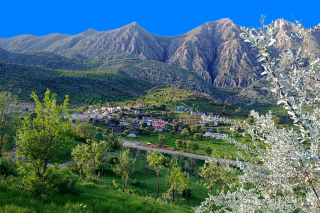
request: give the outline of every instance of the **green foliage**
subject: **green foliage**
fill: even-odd
[[[27,117],[24,121],[22,126],[19,130],[17,139],[18,153],[29,160],[32,164],[34,169],[38,171],[40,176],[44,176],[47,169],[48,163],[57,161],[62,155],[66,147],[72,144],[70,140],[72,136],[71,124],[65,112],[67,108],[69,99],[67,95],[63,105],[56,105],[56,95],[47,90],[45,94],[44,103],[45,109],[43,113],[42,108],[42,104],[35,93],[31,93],[31,97],[36,101],[36,109],[37,117],[31,120]]]
[[[162,134],[161,133],[158,137],[159,142],[160,144],[164,144],[166,140],[166,136]]]
[[[88,121],[89,124],[92,124],[93,122],[93,118],[89,118]]]
[[[119,157],[119,161],[113,169],[116,174],[120,176],[124,180],[125,186],[123,187],[127,188],[127,183],[128,181],[132,176],[134,172],[134,167],[136,160],[137,159],[134,159],[130,158],[129,154],[130,150],[129,149],[125,149],[127,150],[121,152]]]
[[[16,163],[11,159],[3,156],[4,157],[0,157],[0,177],[3,176],[10,176],[8,175],[16,176],[18,174],[17,167]]]
[[[210,162],[203,165],[201,173],[198,174],[206,180],[201,183],[210,190],[211,195],[212,194],[212,190],[216,183],[219,181],[222,186],[222,188],[226,187],[226,184],[231,181],[235,181],[235,171],[226,164],[222,164],[212,161],[210,161]]]
[[[180,139],[176,139],[175,144],[177,148],[181,148],[182,146],[182,140]]]
[[[148,126],[146,122],[144,120],[141,125],[141,127],[146,128]]]
[[[21,184],[19,188],[26,193],[35,196],[55,194],[59,193],[60,194],[73,193],[78,195],[79,191],[76,187],[76,184],[79,180],[71,174],[69,170],[61,169],[57,166],[53,168],[49,167],[43,177],[39,176],[35,170],[31,166],[25,165],[19,165],[21,175],[22,175],[20,184]]]
[[[181,125],[177,122],[176,121],[173,125],[173,129],[176,131],[178,131],[178,130],[180,126]]]
[[[17,102],[17,97],[13,96],[12,94],[5,91],[4,92],[0,92],[0,157],[1,159],[4,148],[6,144],[9,139],[9,136],[18,125],[18,121],[17,116],[19,108],[19,107],[16,106]]]
[[[116,135],[110,135],[110,136],[106,138],[106,143],[109,149],[112,150],[117,150],[121,149],[122,145],[122,143]]]
[[[249,117],[245,119],[245,122],[248,124],[252,124],[254,121],[252,117]]]
[[[163,167],[164,156],[159,152],[157,151],[153,151],[153,152],[149,150],[148,153],[147,158],[147,162],[149,162],[149,165],[156,171],[158,179],[157,192],[156,198],[158,198],[159,194],[160,187],[159,186],[160,172]]]
[[[108,155],[107,153],[108,151],[108,144],[104,141],[99,142],[101,143],[94,142],[86,144],[79,145],[73,149],[71,155],[73,156],[73,160],[75,161],[78,168],[79,168],[80,174],[84,174],[87,179],[93,178],[98,178],[98,175],[97,175],[99,167],[100,166],[104,167],[103,163],[104,164]]]
[[[81,123],[76,123],[76,124],[72,126],[73,131],[75,132],[77,136],[80,141],[84,141],[84,143],[87,139],[91,139],[95,136],[96,132],[96,128],[90,124],[85,122],[79,122]]]
[[[203,136],[202,137],[202,133],[195,133],[194,135],[194,139],[197,140],[198,140],[198,143],[200,139],[201,140]]]
[[[2,71],[0,75],[0,91],[7,90],[11,91],[18,96],[19,100],[30,101],[30,94],[33,90],[38,94],[43,94],[47,88],[58,94],[58,101],[63,101],[61,97],[65,94],[70,94],[70,104],[87,104],[91,101],[91,105],[100,101],[105,101],[106,99],[114,101],[122,101],[140,96],[144,91],[153,87],[153,85],[144,81],[122,74],[105,70],[85,71],[68,71],[48,69],[37,66],[32,66],[12,64],[6,64],[0,63],[0,68]]]
[[[181,132],[182,133],[180,133],[183,138],[185,138],[190,135],[189,129],[188,128],[184,128]]]
[[[205,149],[206,154],[210,156],[212,153],[212,148],[209,146],[208,145]]]

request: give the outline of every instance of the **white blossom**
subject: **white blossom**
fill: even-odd
[[[320,30],[320,25],[310,29],[306,29],[297,21],[297,32],[286,39],[301,39],[304,46],[295,52],[289,49],[283,54],[276,58],[271,57],[270,48],[276,41],[274,37],[276,30],[273,24],[265,25],[258,29],[242,28],[243,32],[240,36],[247,42],[251,43],[253,48],[258,50],[258,61],[262,62],[264,70],[261,75],[267,75],[267,79],[274,83],[271,91],[276,93],[278,98],[277,104],[283,105],[299,130],[290,129],[285,127],[279,129],[273,122],[271,112],[263,116],[252,110],[251,115],[254,119],[256,125],[248,126],[248,132],[252,137],[255,148],[253,149],[225,135],[220,136],[225,140],[233,143],[248,153],[261,164],[248,164],[244,167],[239,164],[244,173],[239,178],[239,187],[233,191],[223,192],[218,196],[210,195],[194,212],[239,212],[243,213],[254,212],[292,212],[296,210],[304,212],[320,212],[320,165],[319,161],[320,119],[319,103],[320,99],[320,78],[319,65],[320,59],[314,54],[309,46],[308,34]],[[279,67],[278,64],[284,60],[288,62],[286,66]],[[303,62],[305,57],[307,57],[307,63]],[[213,210],[213,206],[218,210]]]

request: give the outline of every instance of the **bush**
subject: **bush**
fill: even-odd
[[[137,187],[141,186],[141,181],[134,179],[131,183],[132,186],[137,186]]]
[[[52,194],[65,194],[67,193],[78,194],[81,192],[75,186],[78,180],[74,175],[72,175],[70,171],[66,169],[61,169],[58,167],[53,168],[49,167],[47,171],[43,177],[39,176],[36,171],[29,170],[27,175],[26,173],[22,178],[21,184],[21,188],[27,193],[33,196],[38,196]]]
[[[113,164],[117,164],[118,162],[118,157],[114,156],[113,157],[109,157],[108,159],[108,163]]]
[[[17,174],[17,166],[15,162],[8,158],[4,157],[0,158],[0,175],[3,176],[7,176],[11,175],[16,176]]]

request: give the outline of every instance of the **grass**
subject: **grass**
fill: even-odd
[[[206,147],[211,147],[213,152],[220,158],[224,158],[236,160],[236,158],[242,159],[238,154],[239,149],[233,144],[229,142],[219,139],[215,138],[211,138],[207,137],[209,138],[204,138],[199,141],[199,149],[195,152],[196,154],[207,155],[205,151]],[[189,150],[177,149],[175,142],[178,139],[183,139],[178,132],[173,136],[168,132],[162,132],[157,135],[153,134],[147,135],[136,134],[138,138],[132,138],[122,137],[123,139],[128,140],[134,142],[138,142],[142,145],[147,145],[147,143],[159,143],[158,139],[158,135],[161,134],[165,135],[166,139],[164,145],[174,148],[176,150],[187,152],[192,152]],[[251,141],[249,137],[241,137],[240,141],[245,144],[253,147],[253,143]],[[184,140],[190,140],[198,144],[198,141],[194,139],[194,135],[190,135]],[[233,132],[229,130],[223,130],[224,133],[231,135]],[[242,153],[245,160],[250,160],[245,153]]]
[[[92,212],[96,213],[101,212],[108,212],[113,213],[124,212],[152,212],[156,213],[165,212],[191,212],[190,207],[173,205],[150,198],[132,194],[131,195],[120,192],[107,185],[98,185],[91,183],[81,183],[77,186],[84,192],[78,196],[69,194],[65,195],[52,195],[39,198],[28,197],[10,189],[8,185],[4,185],[5,181],[1,181],[0,186],[1,191],[0,196],[0,212],[9,213],[17,213],[15,212],[24,213],[45,212],[49,213],[52,212],[56,213],[61,212],[61,213],[76,212]]]

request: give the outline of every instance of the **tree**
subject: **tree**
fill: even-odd
[[[108,156],[107,152],[109,151],[108,144],[104,141],[99,142],[101,143],[93,142],[89,142],[86,144],[77,145],[72,151],[71,155],[72,155],[75,162],[80,171],[80,173],[84,173],[88,179],[92,176],[95,176],[95,178],[98,178],[97,173],[99,166],[100,166],[104,167],[103,162]]]
[[[156,127],[153,132],[156,136],[159,132],[159,131]]]
[[[133,175],[134,171],[134,167],[136,160],[137,159],[134,159],[130,158],[129,154],[130,150],[129,149],[125,149],[127,150],[121,152],[119,157],[119,161],[114,168],[114,172],[118,175],[123,179],[125,184],[125,188],[127,188],[127,183],[130,177]]]
[[[5,92],[0,92],[0,159],[2,156],[3,150],[9,138],[10,131],[11,133],[17,125],[18,120],[17,118],[19,107],[17,107],[17,98],[10,93],[3,91]]]
[[[84,141],[88,140],[86,139],[91,139],[95,136],[96,132],[96,128],[92,125],[86,122],[80,122],[82,123],[78,123],[72,126],[73,131],[75,132],[78,137]]]
[[[207,146],[205,150],[205,152],[208,154],[206,155],[211,155],[212,153],[212,148],[208,146]]]
[[[181,169],[177,161],[177,158],[176,160],[172,159],[170,165],[171,163],[170,170],[170,175],[167,176],[167,179],[171,185],[171,186],[167,193],[168,193],[169,196],[166,196],[173,200],[171,201],[174,202],[175,200],[175,195],[181,193],[182,193],[183,187],[181,187],[184,179],[184,176],[186,176],[186,173],[181,171]]]
[[[192,126],[190,130],[192,132],[190,133],[194,135],[195,133],[196,135],[197,130],[195,126]]]
[[[178,130],[180,126],[181,125],[177,122],[176,121],[173,125],[173,129],[176,131],[178,131]]]
[[[180,135],[181,133],[181,135],[184,139],[188,136],[190,135],[188,128],[185,128],[181,131]]]
[[[267,79],[272,81],[273,87],[271,91],[276,93],[278,100],[277,104],[282,104],[299,130],[283,126],[280,128],[275,125],[271,111],[264,116],[252,110],[250,115],[254,118],[255,124],[249,127],[248,133],[251,134],[252,140],[256,147],[253,149],[226,136],[223,138],[243,148],[250,155],[254,156],[251,163],[259,161],[263,163],[259,165],[248,164],[247,167],[241,166],[243,173],[239,178],[239,188],[217,196],[211,196],[197,208],[196,212],[203,212],[210,209],[214,206],[220,211],[227,209],[237,212],[320,212],[320,198],[319,194],[320,180],[319,168],[320,164],[319,145],[320,139],[319,128],[320,124],[319,113],[319,101],[320,81],[319,58],[314,55],[308,40],[310,33],[320,30],[320,26],[309,29],[304,28],[298,21],[294,29],[295,33],[287,37],[290,42],[302,42],[302,47],[297,51],[288,50],[281,52],[280,57],[272,58],[270,48],[276,41],[275,37],[276,29],[273,23],[265,26],[263,16],[261,22],[263,26],[259,29],[242,28],[243,32],[240,36],[253,45],[251,46],[259,51],[258,60],[262,62],[264,70],[263,75],[267,74]]]
[[[219,163],[212,161],[208,162],[210,163],[205,163],[200,174],[198,174],[206,180],[203,184],[206,188],[210,189],[210,193],[212,194],[212,190],[216,183],[218,182],[222,185],[224,186],[228,183],[232,176],[231,173],[232,170],[227,166],[219,164]]]
[[[148,126],[146,122],[144,120],[141,125],[141,127],[146,128]]]
[[[160,144],[164,144],[166,140],[166,139],[165,135],[161,134],[158,136],[158,139]]]
[[[198,143],[200,139],[201,141],[202,137],[202,133],[195,133],[194,135],[194,139],[197,140],[198,140]]]
[[[182,140],[180,139],[176,139],[175,144],[178,149],[182,147]]]
[[[42,105],[34,91],[30,96],[36,101],[36,110],[37,116],[31,121],[27,116],[18,132],[17,144],[18,148],[18,154],[30,160],[33,166],[38,172],[40,176],[45,175],[49,162],[55,162],[64,152],[64,148],[70,145],[71,141],[70,140],[72,136],[71,123],[66,113],[67,106],[70,98],[66,95],[63,105],[56,105],[56,94],[52,94],[49,89],[45,92],[44,103],[44,113],[42,110]]]
[[[152,166],[155,171],[156,171],[158,179],[157,188],[157,193],[156,198],[158,198],[160,188],[159,185],[160,176],[160,172],[163,167],[163,165],[164,155],[157,151],[153,151],[153,152],[149,150],[148,153],[147,157],[147,161],[148,161],[150,166]]]
[[[160,105],[159,109],[162,110],[166,110],[166,105]]]
[[[192,143],[192,147],[191,148],[193,153],[195,153],[199,148],[199,144],[197,143]]]
[[[170,126],[169,123],[165,123],[164,125],[164,129],[167,130],[171,127]]]
[[[87,122],[90,124],[94,123],[93,122],[93,118],[89,118]]]

